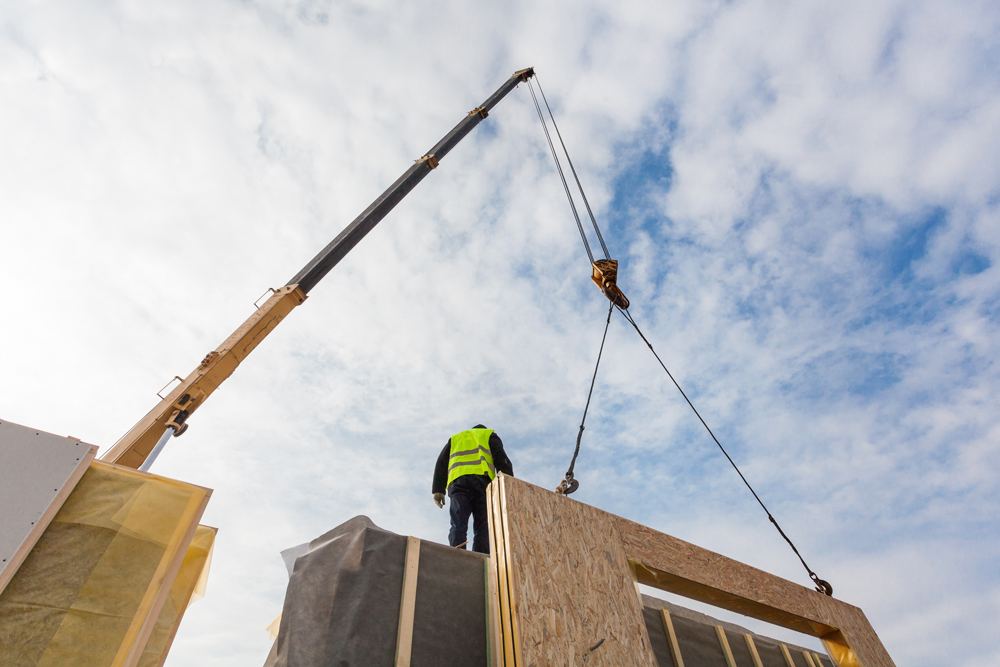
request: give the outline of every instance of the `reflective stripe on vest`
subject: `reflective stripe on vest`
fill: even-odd
[[[492,457],[489,447],[489,439],[494,430],[487,429],[471,429],[457,434],[451,437],[451,443],[447,483],[449,487],[457,478],[466,475],[488,475],[492,481],[496,476]]]

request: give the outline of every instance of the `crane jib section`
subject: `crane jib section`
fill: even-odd
[[[232,334],[215,350],[206,355],[198,367],[185,378],[111,448],[102,456],[102,460],[137,469],[145,463],[167,431],[172,429],[175,436],[187,429],[186,421],[236,368],[251,351],[296,307],[304,302],[309,291],[428,174],[509,92],[534,75],[532,67],[516,72],[480,106],[470,112],[426,154],[417,161],[283,287],[277,290]]]

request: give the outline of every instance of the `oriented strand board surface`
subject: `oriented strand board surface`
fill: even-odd
[[[645,629],[641,605],[623,547],[611,515],[573,500],[504,476],[499,484],[506,485],[505,504],[511,568],[509,574],[514,591],[521,650],[521,664],[525,667],[550,667],[585,665],[589,667],[657,667]],[[590,651],[602,639],[602,645]]]
[[[614,521],[629,557],[639,561],[646,568],[638,568],[641,581],[682,595],[824,639],[828,648],[844,667],[894,667],[894,664],[861,609],[839,600],[628,520],[610,515]]]
[[[893,662],[861,610],[846,603],[662,533],[507,476],[501,476],[491,487],[493,528],[490,535],[498,549],[494,550],[502,605],[504,585],[508,587],[513,604],[514,639],[520,650],[520,661],[506,660],[505,667],[532,667],[544,665],[656,665],[643,624],[641,604],[634,585],[633,571],[640,582],[821,638],[840,667],[895,667]],[[587,649],[602,638],[606,642],[591,653]]]
[[[0,592],[5,587],[96,455],[98,447],[67,438],[0,420],[0,532]]]

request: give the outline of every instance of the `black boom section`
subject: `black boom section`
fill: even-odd
[[[521,82],[526,80],[534,74],[533,69],[529,68],[514,74],[478,108],[465,117],[420,160],[414,164],[318,254],[286,284],[298,284],[303,293],[307,293],[424,178],[450,150],[456,146],[503,98]]]

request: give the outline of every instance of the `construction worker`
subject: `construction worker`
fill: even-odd
[[[504,451],[502,441],[496,433],[480,423],[471,429],[454,435],[450,438],[438,458],[435,468],[432,487],[433,498],[439,508],[444,508],[445,490],[450,498],[451,527],[449,534],[449,544],[454,547],[466,548],[469,516],[472,515],[474,532],[473,551],[489,554],[486,488],[496,476],[497,470],[513,477],[512,464]]]

